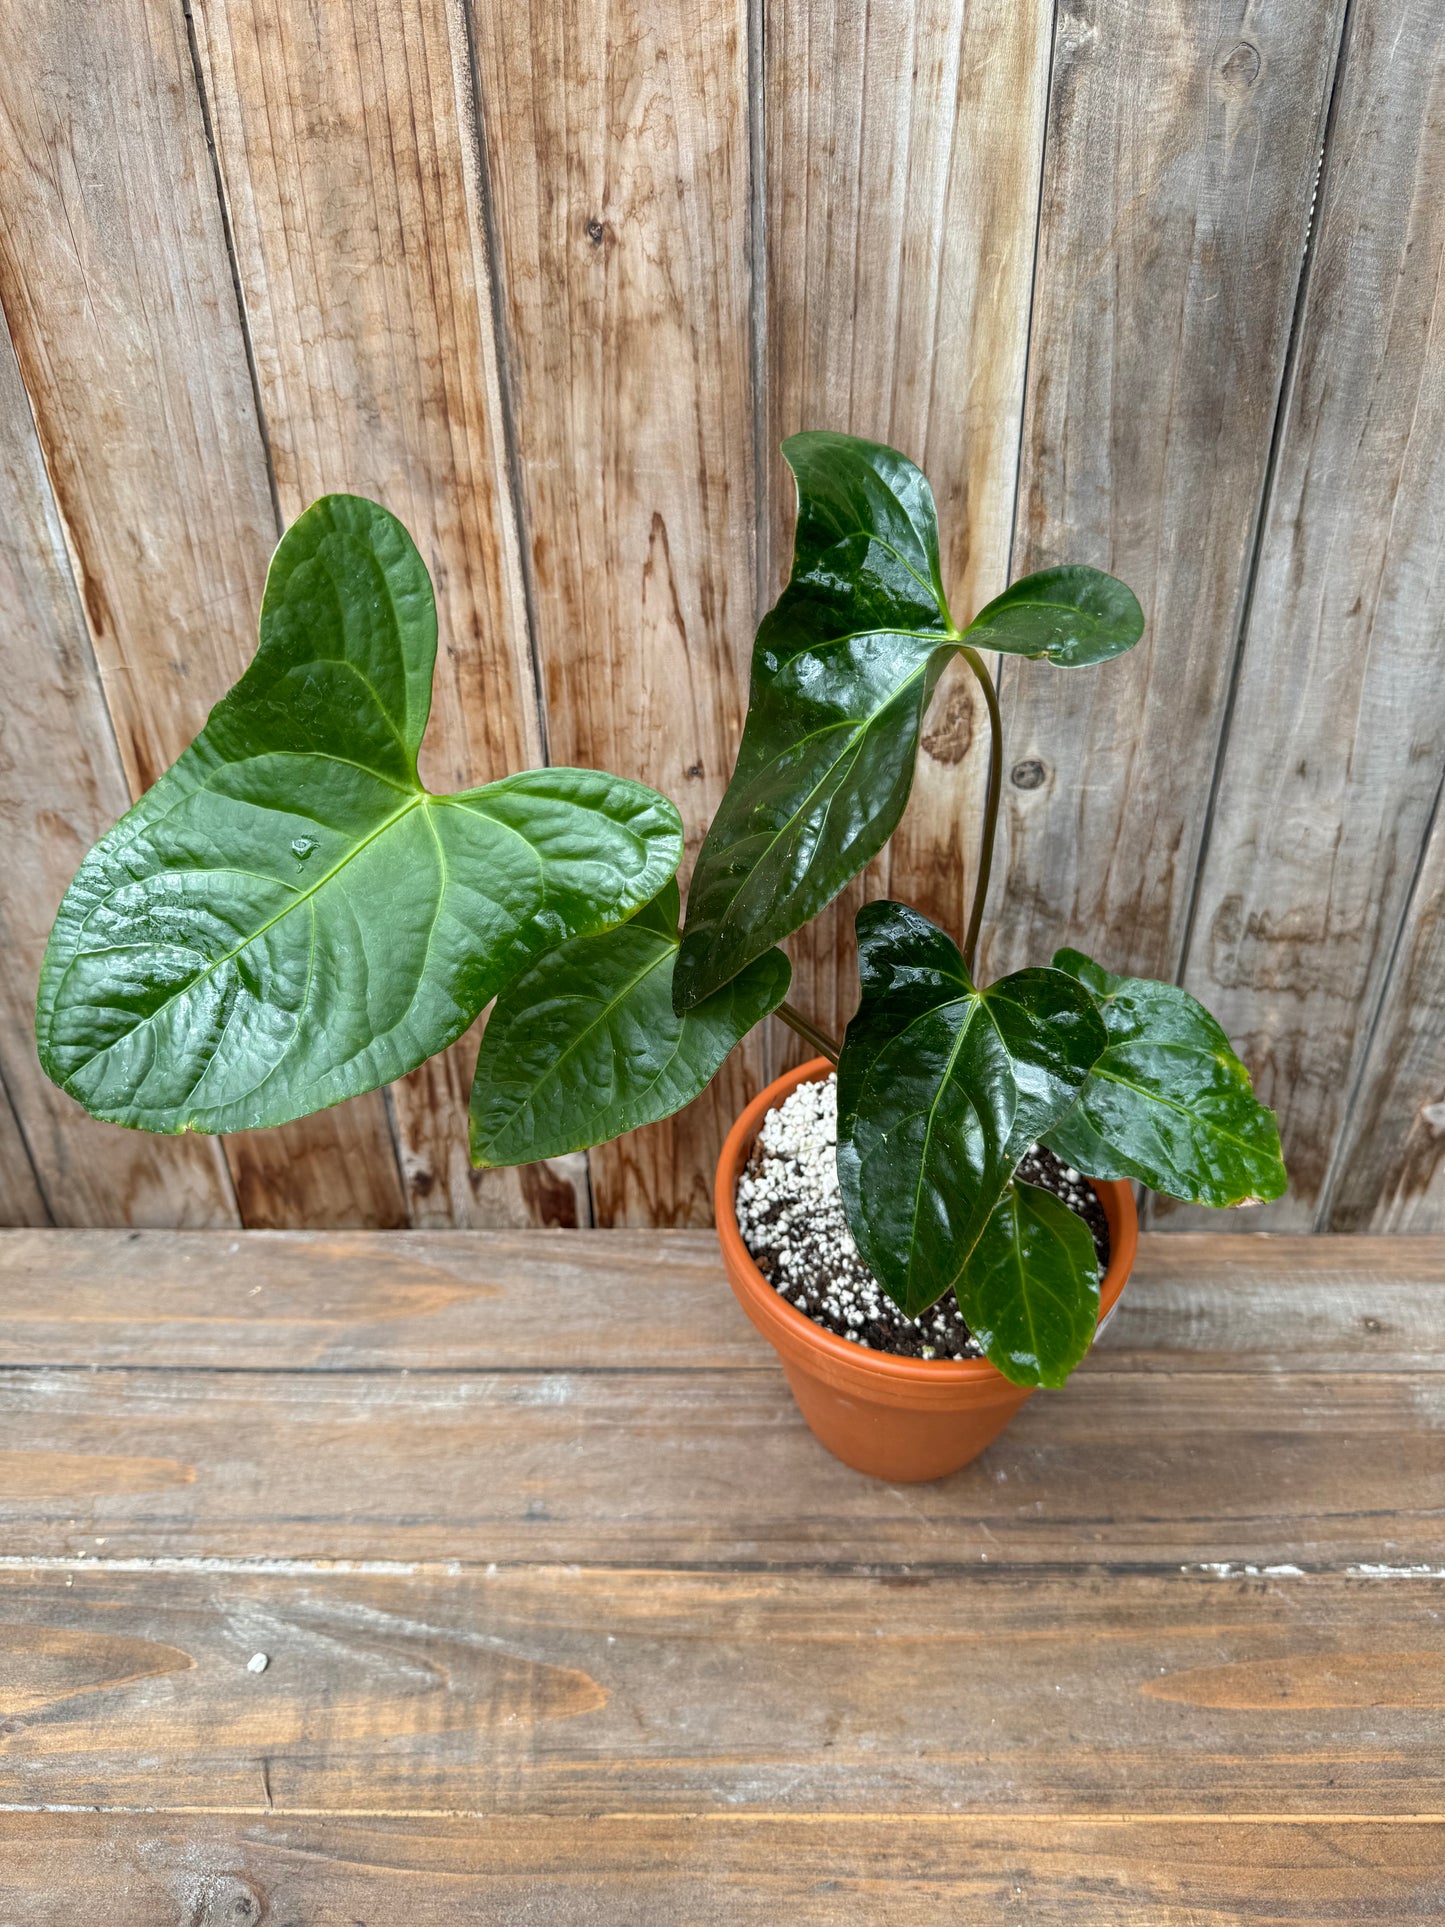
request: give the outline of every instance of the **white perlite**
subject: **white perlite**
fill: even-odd
[[[755,1256],[768,1251],[773,1288],[816,1322],[871,1350],[870,1339],[890,1350],[889,1335],[911,1341],[896,1348],[928,1359],[940,1353],[979,1355],[973,1340],[964,1341],[962,1322],[955,1308],[933,1307],[918,1321],[908,1319],[891,1303],[857,1250],[843,1210],[836,1169],[837,1091],[835,1075],[799,1085],[762,1123],[754,1155],[736,1186],[736,1212],[743,1239]],[[945,1342],[951,1331],[958,1335],[951,1346]]]

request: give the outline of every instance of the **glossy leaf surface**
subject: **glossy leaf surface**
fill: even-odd
[[[734,774],[698,857],[675,980],[675,998],[681,1010],[708,996],[749,961],[817,913],[880,848],[900,819],[911,787],[923,711],[956,638],[941,589],[936,516],[931,491],[920,470],[893,450],[840,434],[808,433],[791,437],[782,448],[797,480],[798,512],[792,573],[784,594],[760,624],[753,655],[749,709]]]
[[[1054,966],[1076,977],[1095,994],[1110,1038],[1070,1111],[1051,1131],[1046,1142],[1062,1157],[1090,1177],[1134,1179],[1179,1199],[1220,1207],[1280,1197],[1287,1183],[1274,1113],[1255,1100],[1247,1070],[1234,1053],[1222,1028],[1192,996],[1172,984],[1112,976],[1079,952],[1064,949],[1055,955]]]
[[[437,629],[431,581],[404,527],[378,505],[349,495],[321,499],[286,532],[267,574],[258,655],[189,749],[87,857],[64,899],[47,950],[40,988],[37,1038],[45,1070],[96,1116],[155,1131],[230,1131],[282,1123],[401,1076],[455,1039],[503,984],[550,946],[621,921],[664,886],[681,856],[681,824],[673,804],[648,788],[593,771],[534,770],[450,797],[422,789],[415,762],[429,708]]]
[[[980,649],[1046,659],[1061,667],[1083,666],[1116,657],[1136,644],[1143,633],[1143,612],[1133,592],[1118,579],[1089,567],[1070,565],[1039,572],[1017,580],[975,617],[966,631],[967,639]]]
[[[678,890],[674,879],[656,901],[619,928],[562,944],[513,980],[501,994],[484,1033],[471,1100],[471,1144],[474,1163],[490,1166],[520,1163],[586,1148],[670,1115],[702,1093],[734,1045],[787,994],[791,972],[786,955],[774,948],[755,960],[713,996],[678,1018],[671,1007],[672,974],[678,947]]]
[[[1100,1299],[1098,1260],[1092,1237],[1083,1219],[1046,1189],[1013,1180],[998,1199],[955,1285],[964,1319],[996,1368],[1017,1385],[1061,1386],[1089,1348],[1096,1330]]]
[[[902,816],[912,784],[923,717],[940,672],[963,642],[1073,665],[1099,660],[1130,646],[1143,628],[1138,603],[1124,585],[1085,567],[1057,568],[1016,583],[982,612],[964,636],[952,622],[942,585],[935,504],[927,480],[915,465],[890,448],[845,435],[811,432],[793,436],[782,447],[796,479],[798,508],[792,574],[782,596],[760,625],[753,654],[749,707],[736,767],[699,856],[673,985],[679,1011],[710,995],[748,962],[815,915],[880,849]]]
[[[899,903],[866,904],[856,917],[863,1002],[845,1037],[839,1064],[838,1174],[847,1218],[861,1253],[895,1303],[914,1317],[954,1284],[1023,1152],[1069,1108],[1108,1037],[1091,997],[1069,974],[1051,969],[1024,969],[981,991],[973,985],[954,942],[921,914]]]

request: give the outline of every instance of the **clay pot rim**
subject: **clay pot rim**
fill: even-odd
[[[735,1189],[740,1171],[765,1114],[801,1083],[828,1075],[836,1067],[820,1056],[780,1076],[759,1093],[740,1114],[725,1139],[716,1170],[714,1195],[716,1230],[733,1284],[743,1286],[762,1323],[770,1324],[790,1351],[805,1350],[849,1374],[873,1379],[878,1393],[929,1390],[940,1393],[950,1387],[1026,1394],[985,1358],[964,1360],[922,1360],[866,1349],[822,1328],[786,1300],[763,1278],[744,1242],[736,1220]],[[1103,1207],[1110,1230],[1111,1259],[1101,1282],[1099,1328],[1113,1309],[1127,1281],[1137,1253],[1138,1226],[1132,1188],[1125,1180],[1089,1180]]]

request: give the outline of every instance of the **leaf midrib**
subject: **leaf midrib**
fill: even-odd
[[[954,1067],[972,1021],[971,1015],[960,1025],[943,1072],[938,1081],[934,1096],[928,1107],[924,1141],[919,1158],[919,1176],[915,1186],[910,1215],[912,1229],[908,1276],[911,1283],[913,1275],[913,1254],[918,1248],[917,1229],[924,1181],[923,1174],[927,1161],[937,1111],[943,1091],[951,1079]],[[888,1040],[886,1048],[891,1049],[908,1036],[915,1026],[953,1005],[972,1003],[983,1005],[983,994],[970,985],[961,996],[947,997],[919,1012]],[[969,1102],[977,1115],[977,1106],[970,1095]],[[960,1264],[955,1280],[964,1267]],[[869,1079],[876,1064],[870,1067]]]
[[[602,1025],[628,996],[677,950],[680,939],[668,939],[656,931],[655,935],[662,948],[626,981],[611,1000],[600,1008],[594,1018],[576,1033],[564,1049],[549,1060],[547,1068],[526,1088],[501,1125],[489,1134],[488,1147],[495,1146],[523,1108],[545,1084],[554,1079],[559,1067],[578,1050],[582,1043]],[[676,1057],[688,1013],[679,1020],[678,1043],[665,1061],[669,1063]]]
[[[875,530],[859,526],[855,528],[841,530],[837,538],[839,542],[846,541],[856,534],[862,536],[870,543],[874,542],[895,557],[908,575],[933,599],[952,629],[952,621],[939,582],[922,578],[900,550],[890,541]],[[927,544],[922,545],[926,550]]]
[[[1168,1110],[1255,1157],[1262,1155],[1258,1146],[1209,1120],[1200,1118],[1197,1112],[1184,1105],[1117,1074],[1095,1063],[1088,1076],[1112,1083],[1138,1096],[1146,1102]],[[1223,1066],[1226,1061],[1207,1051],[1189,1052],[1207,1057]],[[1089,1079],[1086,1079],[1075,1101],[1076,1105],[1081,1103],[1085,1096]],[[1189,1046],[1176,1046],[1181,1050],[1190,1051]]]
[[[415,796],[357,843],[328,871],[319,876],[305,891],[296,891],[291,900],[224,954],[207,962],[205,966],[124,1034],[129,1035],[143,1024],[152,1024],[174,1003],[207,980],[214,971],[232,961],[303,904],[307,903],[365,849],[416,808],[434,800],[424,791],[418,791]],[[56,995],[57,1006],[70,974],[83,959],[95,956],[95,952],[77,950],[60,979]],[[103,1052],[97,1051],[76,1068],[65,1081],[63,1088],[69,1089],[72,1083]],[[284,888],[292,888],[278,879],[270,879]]]
[[[737,887],[713,929],[715,942],[730,927],[740,900],[747,885],[829,780],[851,757],[856,760],[864,738],[882,714],[899,699],[910,686],[926,673],[928,663],[927,659],[905,679],[865,718],[846,720],[829,728],[851,728],[853,733],[847,746],[828,766],[786,821],[771,835]],[[827,734],[828,730],[812,731],[788,748],[796,748],[816,735]]]

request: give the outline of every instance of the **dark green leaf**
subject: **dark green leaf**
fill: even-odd
[[[403,526],[376,504],[346,495],[316,502],[285,534],[267,575],[258,655],[190,748],[87,857],[60,908],[46,956],[39,995],[38,1042],[46,1072],[97,1116],[156,1131],[230,1131],[282,1123],[403,1075],[456,1038],[507,979],[552,945],[619,921],[656,894],[678,864],[682,831],[675,807],[652,790],[592,771],[539,770],[446,797],[422,789],[415,762],[428,711],[437,633],[431,582]]]
[[[1048,1190],[1016,1181],[1010,1182],[993,1209],[955,1285],[962,1316],[992,1364],[1016,1385],[1061,1386],[1089,1348],[1096,1329],[1100,1299],[1098,1261],[1092,1237],[1083,1220]]]
[[[700,853],[674,980],[674,1004],[681,1011],[710,995],[750,960],[810,919],[877,853],[899,822],[911,789],[923,716],[942,668],[965,641],[949,614],[941,578],[935,505],[922,471],[891,448],[839,434],[811,431],[783,443],[797,485],[798,511],[792,574],[783,595],[759,627],[753,658],[749,708],[735,771]],[[1041,572],[1011,586],[976,618],[965,637],[981,647],[1073,664],[1102,660],[1132,646],[1143,630],[1139,604],[1125,585],[1091,568],[1065,567]]]
[[[512,981],[500,996],[485,1030],[471,1101],[471,1143],[474,1163],[491,1166],[514,1164],[585,1148],[671,1115],[703,1091],[735,1044],[785,997],[791,976],[788,959],[776,948],[756,959],[714,995],[679,1018],[672,1010],[671,981],[678,945],[678,890],[674,880],[655,901],[617,929],[561,944]]]
[[[1068,1108],[1108,1038],[1089,994],[1065,972],[1046,969],[1023,970],[979,992],[950,937],[917,912],[896,902],[866,904],[856,917],[863,1002],[845,1037],[839,1064],[838,1172],[845,1210],[859,1250],[895,1303],[914,1317],[953,1285],[1020,1156]]]
[[[1046,1142],[1062,1157],[1092,1178],[1132,1178],[1172,1197],[1219,1207],[1278,1198],[1287,1184],[1275,1115],[1253,1097],[1249,1076],[1219,1025],[1195,999],[1172,984],[1111,976],[1080,953],[1064,949],[1053,960],[1096,994],[1110,1043],[1093,1068],[1073,1108],[1051,1131]]]
[[[754,651],[749,710],[735,771],[700,853],[673,988],[678,1010],[707,998],[747,963],[817,913],[880,848],[900,819],[911,787],[922,716],[937,676],[957,642],[940,583],[936,515],[928,482],[915,466],[891,449],[837,434],[807,433],[785,441],[784,452],[797,480],[798,514],[792,575],[782,597],[760,626]]]
[[[1133,592],[1120,580],[1088,567],[1073,565],[1037,572],[1013,583],[973,619],[964,635],[978,648],[1035,658],[1043,657],[1060,666],[1082,666],[1115,657],[1137,644],[1143,631],[1143,612]]]

